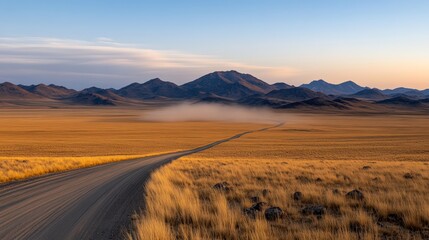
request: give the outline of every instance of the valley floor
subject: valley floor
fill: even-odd
[[[153,122],[141,121],[149,109],[99,108],[79,108],[45,109],[30,108],[28,109],[2,109],[0,113],[0,183],[31,177],[48,173],[80,168],[110,162],[190,149],[197,147],[252,129],[258,128],[263,125],[255,124],[200,122]]]
[[[136,232],[129,238],[146,239],[429,239],[429,116],[382,116],[292,115],[285,118],[286,125],[268,131],[251,134],[200,153],[174,161],[155,172],[147,186],[145,210],[136,222]]]

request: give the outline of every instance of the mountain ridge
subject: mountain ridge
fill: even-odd
[[[429,89],[422,91],[410,88],[399,88],[382,90],[360,86],[352,81],[348,81],[338,84],[332,84],[322,80],[317,80],[297,87],[281,82],[270,84],[249,74],[244,74],[231,70],[213,72],[181,85],[155,78],[142,83],[135,82],[119,89],[91,87],[78,91],[51,84],[23,85],[17,85],[7,82],[0,84],[0,99],[11,101],[17,100],[28,101],[32,99],[39,100],[53,100],[70,104],[90,105],[99,106],[135,105],[154,100],[159,101],[189,101],[213,103],[236,104],[251,106],[262,106],[274,108],[295,109],[325,109],[350,110],[358,108],[363,109],[375,109],[381,106],[385,108],[413,106],[413,108],[427,108],[429,104]],[[355,92],[352,94],[344,94],[347,92]]]

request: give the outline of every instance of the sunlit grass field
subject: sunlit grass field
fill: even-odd
[[[252,124],[201,122],[187,122],[167,123],[145,122],[140,119],[147,111],[135,109],[88,109],[24,109],[14,110],[2,109],[0,116],[0,182],[5,182],[53,172],[90,166],[108,162],[141,157],[151,155],[194,148],[203,145],[234,135],[241,132],[260,127],[260,125]]]
[[[251,134],[200,153],[174,161],[155,172],[147,186],[145,212],[136,222],[135,238],[142,239],[423,239],[429,239],[429,116],[339,116],[304,115],[287,118],[284,127]],[[280,207],[284,213],[277,220],[269,221],[265,219],[264,210],[269,207]],[[351,190],[359,190],[363,195],[362,199],[351,198],[346,196]],[[244,211],[259,202],[266,203],[260,211]],[[213,185],[226,182],[227,190],[215,190]],[[294,199],[295,192],[300,192],[301,196]]]

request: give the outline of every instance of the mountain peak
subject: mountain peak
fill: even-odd
[[[161,80],[160,78],[155,78],[153,79],[146,81],[148,82],[143,83],[143,85],[160,84],[175,84],[173,83]]]
[[[191,82],[182,85],[183,88],[199,92],[204,95],[204,94],[209,93],[213,94],[219,97],[223,97],[233,99],[238,99],[247,96],[255,94],[264,94],[276,88],[269,84],[249,74],[240,73],[234,70],[228,71],[218,71],[207,74]]]
[[[329,84],[329,83],[322,79],[318,79],[320,80],[313,80],[312,83],[318,83]]]
[[[333,84],[329,83],[324,80],[320,79],[321,80],[315,80],[308,84],[304,84],[300,86],[311,90],[321,92],[330,95],[346,95],[353,94],[360,91],[364,89],[364,88],[349,80],[340,84]]]

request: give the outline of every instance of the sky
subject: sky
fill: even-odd
[[[180,84],[193,80],[207,73],[219,70],[235,70],[253,75],[269,83],[282,82],[297,85],[319,79],[334,83],[352,80],[361,85],[380,88],[411,87],[421,89],[429,88],[429,1],[425,0],[247,0],[184,0],[180,1],[108,0],[99,1],[77,0],[1,0],[0,5],[0,82],[8,81],[21,84],[52,83],[80,89],[88,86],[109,87],[120,87],[133,82],[143,82],[157,77]]]

